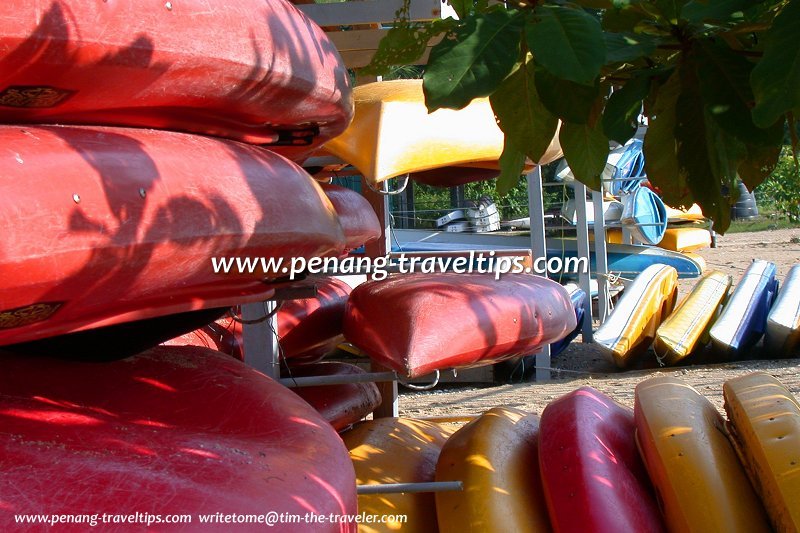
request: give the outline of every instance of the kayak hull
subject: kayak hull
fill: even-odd
[[[635,395],[635,410],[636,436],[639,449],[659,497],[669,531],[718,531],[741,532],[770,531],[769,522],[760,500],[754,491],[733,447],[726,436],[724,421],[714,406],[694,389],[680,380],[670,377],[656,377],[637,384]]]
[[[308,405],[274,381],[231,358],[209,349],[158,347],[130,359],[106,364],[66,362],[50,358],[35,359],[1,354],[5,371],[0,379],[0,444],[3,475],[0,480],[4,503],[0,515],[5,530],[21,531],[14,514],[47,514],[119,513],[121,509],[135,509],[143,513],[193,515],[220,513],[263,514],[271,508],[302,515],[310,511],[304,502],[313,502],[313,513],[351,514],[356,512],[355,477],[344,446],[335,431]],[[294,531],[295,525],[275,524],[280,531]],[[322,525],[321,530],[340,531],[339,524]],[[41,531],[39,524],[28,530]],[[265,527],[254,523],[249,529]]]
[[[648,349],[655,338],[657,329],[661,323],[671,312],[677,300],[677,273],[673,267],[658,265],[653,265],[640,274],[626,289],[611,314],[595,333],[594,340],[602,353],[620,368],[624,368]]]
[[[348,301],[344,322],[345,338],[364,352],[372,359],[409,377],[418,377],[439,369],[485,365],[515,356],[533,353],[541,346],[561,339],[575,328],[575,313],[566,290],[554,281],[527,274],[507,274],[496,280],[493,275],[442,273],[391,276],[385,280],[367,282],[354,289]]]
[[[463,491],[436,492],[436,507],[440,533],[500,530],[524,533],[551,531],[539,473],[538,460],[538,431],[539,421],[536,415],[512,408],[495,407],[456,431],[447,441],[441,451],[436,468],[436,481],[463,481]]]
[[[119,0],[111,2],[4,2],[0,9],[0,71],[4,74],[0,90],[0,112],[4,123],[41,124],[74,124],[143,127],[204,134],[264,145],[294,159],[302,158],[322,142],[344,131],[352,117],[350,79],[338,53],[323,31],[288,2],[249,0],[233,3],[215,3],[213,10],[202,0],[167,3],[155,1]]]
[[[661,362],[670,365],[678,363],[695,351],[703,347],[708,341],[708,332],[726,298],[732,283],[731,277],[718,271],[712,271],[704,276],[687,296],[657,329],[654,344],[655,352]]]
[[[336,212],[345,237],[346,245],[344,252],[349,252],[379,237],[382,232],[382,227],[374,210],[367,200],[360,194],[347,188],[324,183],[320,185],[336,211]]]
[[[800,265],[794,265],[787,275],[770,310],[767,320],[765,345],[770,356],[789,356],[794,354],[800,346]]]
[[[583,387],[548,404],[542,413],[539,437],[539,462],[546,501],[554,531],[591,531],[595,532],[644,531],[656,532],[664,529],[658,508],[654,500],[647,475],[636,448],[634,433],[635,429],[633,413],[593,388]]]
[[[163,131],[89,127],[5,126],[0,127],[0,142],[4,147],[4,174],[0,182],[0,226],[11,229],[0,244],[0,344],[10,344],[148,318],[268,299],[272,290],[264,279],[285,277],[283,272],[239,271],[235,267],[215,273],[212,258],[269,257],[289,262],[293,258],[335,254],[344,248],[344,237],[333,207],[316,183],[299,167],[277,155],[258,148],[222,140]]]
[[[339,432],[358,422],[374,411],[382,403],[381,395],[375,383],[354,383],[335,385],[291,388],[294,392],[310,405]],[[336,376],[355,376],[367,373],[355,365],[338,362],[320,362],[316,363],[290,367],[283,377]]]
[[[727,381],[723,387],[725,409],[728,415],[733,443],[756,491],[764,504],[775,531],[800,531],[800,478],[797,474],[797,466],[800,462],[800,406],[795,398],[780,382],[770,375],[758,372]]]

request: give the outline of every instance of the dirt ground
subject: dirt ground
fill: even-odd
[[[718,408],[722,408],[722,384],[728,379],[754,371],[764,371],[774,376],[800,397],[800,359],[772,360],[758,346],[752,353],[757,360],[729,362],[715,361],[712,354],[702,354],[684,368],[658,369],[653,353],[648,354],[637,370],[619,371],[602,357],[593,345],[581,343],[580,336],[570,347],[552,361],[552,378],[547,381],[488,386],[442,385],[431,391],[417,392],[401,391],[400,412],[403,417],[430,417],[478,414],[496,406],[515,407],[539,413],[548,402],[581,386],[589,385],[611,396],[621,403],[632,407],[635,385],[653,375],[672,374],[684,380],[710,399]],[[800,228],[733,234],[717,237],[717,247],[698,252],[706,261],[708,269],[716,269],[731,275],[736,283],[753,258],[775,262],[781,280],[793,264],[800,263]],[[680,280],[680,299],[689,292],[695,280]]]

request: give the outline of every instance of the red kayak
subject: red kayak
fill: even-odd
[[[163,131],[108,128],[1,126],[0,135],[3,174],[0,183],[0,226],[5,230],[0,246],[0,345],[15,343],[142,319],[266,299],[273,292],[263,279],[285,275],[279,272],[238,273],[234,264],[228,273],[214,273],[212,257],[247,257],[288,258],[338,254],[345,241],[332,206],[314,180],[295,164],[264,149],[223,140]]]
[[[334,45],[318,26],[285,0],[240,0],[233,2],[198,0],[118,0],[99,2],[68,0],[38,2],[6,0],[0,6],[0,123],[85,124],[144,127],[199,133],[264,145],[295,160],[303,157],[317,146],[345,130],[353,115],[349,76]]]
[[[322,187],[335,209],[346,238],[348,251],[358,248],[368,242],[380,237],[382,230],[381,224],[374,210],[367,200],[360,194],[347,188],[330,184],[321,184]]]
[[[325,419],[338,431],[343,430],[358,422],[374,411],[381,403],[381,396],[377,386],[373,382],[336,385],[301,387],[290,389],[312,406]],[[282,374],[282,377],[335,376],[360,375],[367,373],[355,365],[339,362],[320,362],[312,364],[293,366]]]
[[[355,474],[345,446],[331,426],[297,396],[270,379],[228,356],[200,348],[158,347],[127,360],[101,364],[1,355],[4,371],[0,377],[0,523],[4,531],[42,531],[42,524],[24,526],[15,522],[14,514],[162,514],[190,514],[193,521],[176,529],[231,531],[230,524],[199,525],[199,516],[232,513],[262,515],[272,511],[290,514],[356,514]],[[315,523],[314,531],[342,532],[341,524]],[[265,524],[236,525],[236,531],[264,531]],[[122,529],[153,530],[161,526],[141,522]],[[298,531],[297,524],[279,523],[269,530]]]
[[[622,531],[659,532],[665,528],[654,498],[651,486],[635,443],[635,429],[633,412],[591,387],[583,387],[550,403],[544,410],[541,417],[539,439],[539,459],[542,479],[551,522],[555,531],[572,532],[584,531],[616,533]]]
[[[351,290],[349,285],[335,278],[323,278],[314,282],[317,288],[317,296],[313,298],[283,301],[278,312],[278,328],[282,357],[295,363],[308,363],[317,361],[343,341],[342,332],[342,321],[347,300]],[[166,342],[167,345],[183,345],[204,346],[213,348],[242,360],[243,354],[242,325],[237,314],[236,320],[228,315],[206,325],[199,329]]]
[[[576,325],[575,313],[566,290],[558,283],[541,277],[524,274],[506,274],[496,281],[493,275],[446,273],[391,276],[385,280],[367,282],[354,289],[349,299],[344,321],[345,338],[364,352],[372,359],[409,377],[421,376],[438,369],[491,364],[514,356],[534,353],[542,346],[565,337]]]

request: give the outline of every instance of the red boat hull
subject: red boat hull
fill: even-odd
[[[348,303],[344,321],[345,338],[366,353],[371,359],[410,377],[417,377],[441,369],[489,364],[518,355],[534,353],[541,346],[563,338],[576,326],[575,315],[568,293],[561,285],[541,277],[524,274],[508,274],[495,281],[494,275],[442,273],[438,274],[412,274],[364,283],[353,290]]]
[[[549,404],[542,413],[539,437],[539,461],[544,490],[551,521],[555,531],[572,532],[583,531],[602,532],[639,531],[656,532],[665,529],[643,464],[638,453],[634,435],[635,429],[633,412],[593,388],[583,387]]]
[[[312,298],[284,301],[278,311],[278,329],[282,357],[295,363],[309,363],[317,361],[343,341],[342,332],[342,323],[347,300],[351,290],[349,285],[334,278],[325,278],[314,282],[317,288],[317,296]],[[187,345],[211,347],[241,360],[244,358],[241,322],[231,317],[227,316],[190,333],[183,335],[164,344],[171,345]]]
[[[335,47],[321,29],[293,6],[282,0],[242,0],[234,2],[139,0],[84,1],[70,0],[29,1],[9,0],[0,4],[0,121],[7,123],[91,124],[144,127],[199,133],[265,145],[293,159],[302,158],[317,146],[344,131],[352,117],[352,100],[348,74]]]
[[[381,225],[374,210],[367,200],[360,194],[347,188],[329,184],[320,184],[333,205],[339,218],[346,240],[347,251],[353,250],[379,237],[382,231]]]
[[[3,174],[0,180],[0,227],[7,228],[0,245],[0,344],[16,343],[98,327],[212,307],[224,307],[268,298],[273,290],[262,279],[282,273],[244,272],[214,273],[211,257],[260,256],[289,259],[340,253],[345,241],[332,206],[315,182],[295,164],[266,150],[218,139],[161,131],[106,128],[1,126],[0,135]]]
[[[376,385],[370,382],[335,385],[291,388],[294,392],[309,404],[339,432],[358,422],[371,413],[381,404],[381,395]],[[355,365],[338,362],[321,362],[312,364],[291,367],[289,371],[282,377],[335,376],[361,375],[367,373]]]
[[[336,432],[308,405],[279,384],[235,360],[208,349],[158,347],[127,360],[103,364],[67,362],[54,359],[1,356],[4,371],[0,379],[0,485],[0,523],[7,532],[27,529],[14,521],[14,514],[144,513],[193,515],[192,524],[181,524],[183,530],[198,530],[198,515],[220,513],[265,514],[270,511],[302,514],[356,514],[355,476],[347,451]],[[339,524],[315,524],[315,531],[341,531]],[[278,531],[297,531],[297,524],[275,524]],[[236,528],[264,531],[265,524],[252,524]],[[218,524],[210,530],[230,530],[230,525]],[[42,525],[30,525],[28,531],[41,531]],[[152,530],[141,524],[132,528]]]

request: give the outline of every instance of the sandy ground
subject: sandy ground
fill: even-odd
[[[752,355],[761,359],[749,361],[725,362],[714,361],[713,356],[707,353],[695,359],[695,363],[679,368],[659,369],[652,353],[648,354],[638,370],[619,371],[604,359],[591,344],[584,344],[578,339],[552,362],[553,374],[549,381],[486,386],[443,385],[432,391],[418,392],[401,391],[400,410],[402,416],[425,417],[478,414],[495,406],[516,407],[540,413],[544,406],[552,400],[581,386],[590,385],[608,394],[621,403],[632,407],[636,384],[655,374],[671,374],[683,379],[709,398],[718,408],[722,407],[722,384],[728,379],[754,371],[763,371],[773,375],[780,380],[794,393],[800,396],[800,359],[772,360],[757,346]],[[772,261],[777,264],[779,277],[783,278],[793,264],[800,263],[800,228],[717,236],[717,248],[702,250],[699,254],[706,260],[708,269],[716,269],[732,275],[735,284],[753,258]],[[679,298],[688,294],[695,280],[681,280]]]

